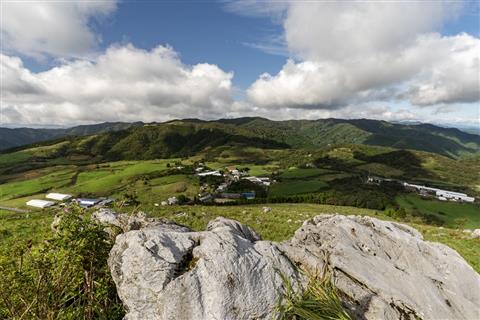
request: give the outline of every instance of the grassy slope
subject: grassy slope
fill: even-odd
[[[380,212],[372,210],[351,207],[305,204],[274,204],[269,206],[273,211],[263,214],[262,205],[253,205],[226,207],[196,206],[155,207],[153,206],[141,207],[153,216],[166,218],[188,226],[196,230],[204,230],[209,221],[219,216],[235,219],[252,227],[266,240],[281,241],[290,238],[301,225],[303,221],[316,215],[326,213],[365,215],[376,217],[382,219],[391,220]],[[0,211],[0,255],[15,255],[15,247],[22,242],[30,241],[37,243],[48,236],[53,215],[50,211],[38,213],[22,214]],[[431,226],[411,224],[424,234],[426,240],[440,242],[448,245],[457,251],[480,273],[480,239],[471,239],[461,231],[447,228],[443,229]],[[124,211],[132,210],[123,207]]]
[[[473,228],[480,228],[480,208],[479,204],[446,202],[432,199],[423,199],[415,195],[404,195],[396,197],[396,202],[408,211],[417,211],[425,215],[432,214],[444,221],[446,226],[450,227]],[[464,223],[461,222],[462,219],[466,219]]]

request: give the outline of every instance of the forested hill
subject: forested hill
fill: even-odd
[[[274,121],[254,117],[250,118],[222,119],[213,121],[204,121],[196,119],[175,120],[163,123],[153,123],[147,124],[109,123],[65,129],[45,133],[45,129],[25,129],[22,137],[2,133],[0,143],[3,149],[64,136],[76,136],[65,138],[69,143],[63,146],[63,152],[69,154],[86,154],[114,159],[147,159],[191,155],[207,148],[231,145],[230,144],[269,148],[317,148],[342,144],[360,144],[391,147],[399,149],[410,149],[431,152],[455,158],[480,154],[480,136],[463,132],[457,129],[444,128],[428,124],[405,125],[391,123],[384,121],[362,119],[354,120],[331,119]],[[19,129],[0,129],[1,130],[21,130]]]
[[[104,123],[89,125],[82,125],[69,128],[49,129],[17,128],[0,128],[0,150],[3,150],[32,144],[49,140],[61,138],[68,136],[77,136],[88,135],[105,132],[123,130],[133,126],[138,126],[143,124],[140,122],[133,123],[113,122],[106,122]]]

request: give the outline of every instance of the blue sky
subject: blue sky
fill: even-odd
[[[264,72],[276,73],[285,62],[286,57],[265,52],[249,45],[257,43],[274,35],[280,35],[282,31],[281,25],[276,24],[268,17],[249,17],[228,12],[224,8],[223,3],[212,1],[121,1],[118,6],[116,13],[111,17],[90,21],[93,28],[101,36],[100,51],[113,44],[132,43],[136,47],[148,50],[158,45],[170,45],[180,54],[183,62],[190,65],[206,62],[213,62],[226,71],[235,71],[234,83],[244,90]],[[47,61],[38,61],[34,59],[28,59],[26,64],[30,69],[39,71],[47,70],[57,63],[51,59]]]
[[[293,1],[122,1],[20,2],[6,0],[2,5],[2,109],[0,122],[7,124],[53,124],[55,115],[61,115],[65,125],[105,121],[158,121],[184,117],[214,118],[258,115],[276,119],[338,117],[357,118],[361,117],[391,120],[414,120],[443,123],[476,123],[479,114],[478,63],[480,46],[479,1],[440,2],[436,1],[377,2]]]

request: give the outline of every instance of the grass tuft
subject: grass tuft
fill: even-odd
[[[290,279],[282,275],[284,283],[285,290],[277,306],[277,310],[280,320],[350,320],[352,319],[345,309],[334,285],[330,272],[325,267],[322,272],[313,274],[311,273],[307,274],[308,280],[306,287],[301,289],[300,292],[294,289]]]

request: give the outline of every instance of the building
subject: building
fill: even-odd
[[[444,190],[437,188],[428,187],[420,185],[411,184],[404,182],[403,185],[407,190],[413,190],[424,196],[431,195],[442,201],[467,202],[473,203],[476,199],[473,197],[469,197],[467,194],[453,191]]]
[[[228,183],[223,183],[219,185],[216,189],[217,192],[222,192],[226,191],[229,185]]]
[[[242,194],[238,193],[221,193],[218,195],[220,198],[227,199],[238,199],[242,198]]]
[[[204,202],[209,202],[214,200],[214,197],[210,194],[201,194],[203,195],[199,195],[199,201]]]
[[[243,192],[241,195],[248,200],[250,200],[255,199],[256,195],[257,194],[253,191],[249,192]]]
[[[60,201],[65,201],[71,199],[72,197],[71,195],[58,193],[50,193],[46,195],[46,198],[49,199]]]
[[[40,208],[47,208],[52,206],[55,205],[55,202],[51,201],[37,199],[33,199],[26,202],[26,205],[33,207]]]
[[[250,176],[248,177],[244,177],[243,179],[247,180],[254,183],[266,186],[270,186],[271,184],[270,178],[266,177],[262,177]]]
[[[106,198],[107,199],[103,199],[96,204],[99,206],[106,206],[111,205],[114,201],[114,199]]]
[[[217,170],[215,171],[209,171],[197,173],[197,175],[201,177],[206,176],[222,176],[222,174]]]
[[[84,198],[80,198],[76,199],[76,201],[81,207],[85,208],[89,208],[101,202],[102,200],[102,199]]]
[[[437,198],[440,199],[441,197],[451,201],[453,201],[474,202],[475,198],[474,197],[470,197],[463,193],[454,192],[450,191],[442,190],[437,190],[436,193]]]

